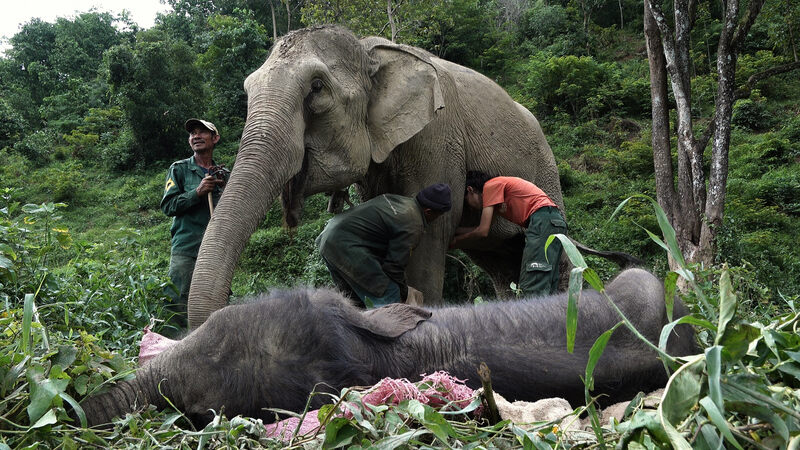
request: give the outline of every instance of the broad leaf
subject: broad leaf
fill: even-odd
[[[708,376],[709,396],[719,411],[724,414],[724,407],[722,391],[720,383],[721,369],[721,346],[714,346],[706,349],[705,352]]]
[[[31,429],[34,429],[53,424],[57,423],[57,418],[54,410],[50,409],[37,420],[31,427]]]
[[[330,449],[348,446],[352,443],[354,438],[358,435],[358,430],[351,425],[349,420],[340,417],[332,420],[326,427],[325,432],[325,436],[323,444],[324,448]]]
[[[395,435],[391,435],[377,441],[372,444],[373,448],[378,449],[384,449],[391,450],[400,447],[409,446],[410,440],[417,440],[422,436],[430,434],[429,430],[419,429],[409,431]]]
[[[736,361],[742,358],[748,351],[752,342],[761,338],[761,329],[748,324],[738,324],[735,326],[727,328],[720,342],[723,347],[723,354],[727,361]]]
[[[707,412],[710,420],[722,434],[728,442],[738,449],[743,450],[743,449],[733,436],[728,425],[723,416],[721,411],[717,409],[717,408],[713,401],[708,397],[704,397],[699,402]]]
[[[577,333],[578,311],[578,305],[582,290],[583,281],[582,273],[584,268],[576,267],[571,270],[568,291],[568,300],[566,320],[566,328],[567,350],[571,354],[574,350],[575,338]]]
[[[723,270],[720,281],[720,314],[718,318],[717,334],[715,340],[715,345],[719,344],[729,321],[732,319],[735,313],[738,301],[732,287],[729,273],[727,268]]]
[[[38,421],[46,411],[51,408],[53,399],[65,391],[69,383],[69,379],[60,379],[44,378],[44,369],[40,367],[30,367],[27,373],[28,382],[30,386],[31,396],[30,403],[27,408],[28,415],[31,423]]]
[[[608,330],[596,339],[590,350],[585,373],[585,386],[590,391],[594,389],[594,385],[593,372],[612,334],[618,327],[625,322],[620,321],[609,330]]]
[[[703,371],[705,367],[705,359],[703,355],[697,355],[677,370],[668,381],[662,401],[658,409],[660,421],[669,438],[671,444],[674,448],[690,450],[691,446],[675,427],[675,424],[681,423],[698,403],[703,383]]]

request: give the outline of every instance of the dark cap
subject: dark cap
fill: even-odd
[[[186,131],[191,133],[194,128],[198,126],[204,127],[210,131],[212,131],[215,135],[219,135],[216,126],[212,123],[208,121],[200,119],[194,118],[190,118],[185,123],[185,127]]]
[[[417,200],[423,208],[428,208],[438,212],[445,212],[451,210],[451,190],[448,184],[438,183],[429,186],[421,190],[416,197]]]

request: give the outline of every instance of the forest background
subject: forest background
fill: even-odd
[[[620,202],[637,193],[655,197],[649,75],[641,2],[629,0],[390,0],[392,22],[387,21],[387,2],[368,0],[290,0],[259,2],[247,0],[167,0],[173,11],[159,16],[151,29],[141,29],[124,15],[91,11],[50,23],[32,18],[14,35],[0,65],[0,298],[10,321],[29,295],[36,302],[41,323],[68,338],[80,336],[87,345],[98,341],[124,359],[133,357],[142,328],[161,313],[168,281],[170,219],[159,210],[166,170],[172,161],[190,156],[183,123],[189,116],[213,120],[222,135],[215,159],[235,170],[234,161],[246,114],[243,79],[264,62],[275,39],[294,29],[321,23],[341,23],[360,35],[382,35],[474,69],[495,80],[539,119],[558,163],[571,236],[595,249],[627,251],[646,260],[647,268],[664,277],[669,270],[664,252],[641,228],[658,233],[657,220],[648,202],[631,202],[611,219]],[[755,319],[771,317],[786,311],[786,304],[800,294],[800,116],[800,78],[795,70],[760,81],[735,104],[724,220],[717,234],[714,266],[697,268],[700,281],[710,284],[724,264],[729,267],[743,308]],[[292,231],[282,227],[279,205],[274,206],[248,244],[234,278],[233,294],[240,298],[281,286],[331,284],[313,244],[330,215],[325,212],[326,197],[319,194],[308,201],[301,226]],[[796,43],[800,22],[800,4],[786,0],[767,1],[742,46],[737,71],[737,81],[774,66],[798,61]],[[712,115],[716,93],[715,51],[721,28],[719,3],[699,1],[691,41],[691,98],[696,127],[704,127]],[[454,251],[449,257],[444,297],[453,303],[493,298],[490,282],[464,255]],[[75,392],[82,395],[110,377],[88,373]],[[619,269],[604,261],[588,259],[604,279]],[[124,363],[109,356],[113,372]],[[12,354],[4,364],[19,363]],[[6,382],[4,396],[15,384]]]

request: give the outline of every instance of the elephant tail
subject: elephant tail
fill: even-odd
[[[586,246],[570,237],[570,241],[584,254],[588,254],[598,256],[613,262],[622,268],[642,267],[645,266],[645,261],[637,257],[627,253],[618,251],[606,251],[596,250]]]

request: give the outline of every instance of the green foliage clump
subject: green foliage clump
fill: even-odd
[[[24,118],[10,103],[6,98],[0,95],[0,149],[6,148],[11,146],[20,138],[27,127],[27,124]]]
[[[731,122],[735,125],[756,131],[762,131],[768,129],[772,126],[772,118],[767,109],[766,104],[762,101],[750,99],[744,99],[735,103]]]
[[[31,164],[41,167],[50,161],[53,150],[57,141],[57,137],[56,133],[48,129],[42,129],[26,136],[22,139],[16,142],[13,147],[15,151],[26,158]]]
[[[70,150],[71,156],[77,159],[97,162],[98,159],[103,162],[102,167],[115,168],[111,160],[107,160],[106,149],[118,142],[121,133],[124,127],[123,112],[119,107],[113,106],[108,108],[93,108],[89,109],[78,125],[67,134],[63,136],[66,145]]]
[[[264,27],[255,21],[252,12],[236,9],[233,16],[218,14],[209,18],[207,23],[209,29],[203,36],[202,46],[205,51],[198,55],[196,62],[210,86],[208,100],[208,115],[226,119],[218,127],[226,125],[227,129],[220,130],[228,140],[235,141],[235,136],[243,128],[247,110],[247,97],[242,87],[245,77],[262,65],[267,56],[270,40]]]
[[[196,56],[192,50],[185,42],[174,39],[161,30],[154,29],[137,33],[136,43],[114,46],[104,53],[104,62],[113,94],[124,114],[135,142],[117,165],[143,167],[146,162],[176,159],[184,154],[186,146],[186,133],[182,125],[187,118],[196,116],[199,111],[203,111],[206,98],[199,69],[194,64]]]
[[[83,164],[74,160],[64,161],[60,166],[52,165],[37,171],[42,183],[39,187],[43,190],[39,195],[40,199],[49,197],[58,202],[64,202],[78,200],[88,185],[88,181],[83,172],[84,170]]]
[[[576,9],[558,4],[540,4],[526,10],[521,18],[518,31],[519,38],[525,46],[530,48],[532,52],[541,51],[559,56],[575,54],[576,50],[581,55],[586,48],[588,43],[587,37],[580,26],[580,20]]]
[[[520,69],[520,94],[530,101],[529,105],[540,118],[549,118],[564,113],[574,120],[586,121],[611,113],[623,113],[635,116],[641,115],[648,105],[648,85],[642,81],[642,66],[634,63],[623,64],[607,62],[600,62],[590,56],[563,55],[559,56],[544,52],[535,53]]]
[[[653,155],[651,146],[640,139],[635,141],[626,141],[621,144],[619,149],[613,148],[608,151],[608,155],[610,162],[608,169],[612,170],[614,175],[622,177],[643,177],[651,178],[654,174]]]

